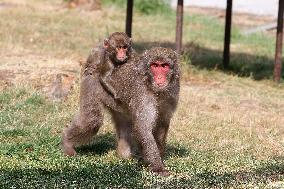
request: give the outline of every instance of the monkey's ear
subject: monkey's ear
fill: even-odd
[[[104,39],[103,45],[106,50],[109,46],[109,39]]]
[[[129,38],[130,45],[132,46],[132,38]]]

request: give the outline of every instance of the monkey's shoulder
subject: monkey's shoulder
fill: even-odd
[[[95,47],[93,48],[92,48],[90,53],[86,60],[81,66],[81,73],[84,74],[93,74],[100,71],[103,67],[104,61],[104,50],[100,47]]]
[[[101,47],[96,47],[92,49],[87,59],[86,64],[89,66],[94,66],[106,64],[104,63],[107,62],[105,54],[106,54],[105,49],[104,49]]]
[[[103,58],[104,58],[105,54],[105,50],[103,48],[99,47],[93,47],[95,48],[91,49],[91,51],[87,59],[87,63],[100,63]]]

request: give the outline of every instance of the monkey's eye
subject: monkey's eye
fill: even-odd
[[[151,67],[157,68],[159,65],[157,63],[153,63],[152,62]]]
[[[161,65],[163,66],[161,67],[165,68],[169,66],[167,63],[165,63]]]
[[[125,45],[120,48],[124,49],[127,49],[127,46]]]

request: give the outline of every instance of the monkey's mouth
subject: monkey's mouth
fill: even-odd
[[[158,88],[163,89],[167,87],[168,85],[168,83],[166,82],[164,83],[156,83],[156,85]]]
[[[167,80],[165,76],[161,74],[159,76],[158,74],[155,78],[154,76],[155,82],[159,85],[164,85],[165,84]]]
[[[167,78],[162,75],[158,75],[154,77],[154,86],[157,88],[162,89],[168,86],[168,83]]]
[[[122,57],[118,56],[117,57],[116,56],[117,60],[123,63],[124,62],[126,62],[127,58],[127,56],[120,56]]]

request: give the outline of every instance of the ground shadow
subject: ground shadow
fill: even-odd
[[[68,166],[60,170],[56,170],[45,168],[32,168],[12,169],[0,170],[0,188],[134,188],[137,186],[141,189],[143,186],[142,177],[142,169],[134,164],[130,164],[126,162],[85,162],[85,165],[77,167],[75,166]]]
[[[183,54],[188,63],[193,65],[200,69],[213,70],[211,69],[219,70],[226,73],[232,74],[232,73],[242,77],[250,77],[256,80],[269,79],[273,78],[274,60],[266,56],[262,56],[249,54],[245,53],[231,53],[230,64],[227,70],[223,69],[222,62],[223,51],[206,48],[194,43],[186,43],[183,48],[184,48]],[[176,44],[168,42],[164,43],[154,42],[140,42],[138,41],[134,47],[140,53],[146,49],[155,46],[159,46],[166,47],[174,49]],[[284,80],[284,65],[282,71],[282,77]]]
[[[182,145],[183,144],[173,143],[168,143],[166,146],[165,159],[167,159],[173,157],[186,157],[190,155],[190,151],[187,147]]]
[[[282,180],[283,182],[284,174],[284,157],[274,157],[269,160],[260,163],[260,166],[257,166],[256,168],[249,172],[244,171],[242,172],[237,172],[233,174],[233,178],[236,180],[243,181],[243,182],[248,181],[258,180],[264,182],[268,180],[271,181],[275,181]],[[284,186],[283,184],[282,188]]]
[[[116,137],[114,133],[112,133],[108,132],[108,133],[96,135],[94,138],[93,142],[91,144],[78,147],[76,150],[78,154],[93,155],[103,155],[111,150],[115,150],[116,148]],[[185,157],[189,156],[190,152],[187,147],[177,143],[170,143],[166,145],[166,149],[165,156],[166,159],[174,156],[177,157]],[[138,160],[140,160],[140,156],[139,153],[137,157],[134,155]]]
[[[256,168],[251,169],[251,171],[230,172],[226,172],[222,174],[219,174],[218,171],[205,171],[196,175],[195,176],[197,180],[201,179],[206,181],[208,186],[212,187],[213,186],[218,188],[221,187],[228,187],[232,186],[232,184],[238,185],[255,184],[253,185],[260,184],[271,184],[271,182],[283,181],[284,175],[284,158],[282,157],[275,157],[271,159],[266,161],[261,162]]]
[[[174,174],[171,178],[163,179],[151,176],[147,176],[142,172],[143,168],[136,163],[128,163],[127,161],[103,162],[84,162],[85,165],[81,167],[66,165],[59,170],[44,168],[32,168],[10,169],[0,169],[0,188],[17,188],[28,187],[58,188],[56,187],[65,188],[135,188],[145,188],[145,178],[147,181],[147,188],[235,188],[253,186],[258,186],[263,187],[266,185],[277,184],[277,181],[283,181],[284,175],[284,159],[280,157],[257,163],[255,168],[251,167],[248,171],[232,172],[228,171],[223,173],[219,170],[201,168],[197,166],[190,167],[188,172]],[[283,183],[279,184],[283,187]],[[274,187],[278,189],[282,187]]]
[[[78,147],[76,151],[80,154],[98,155],[102,155],[106,153],[110,150],[114,150],[116,146],[116,138],[114,134],[109,132],[108,133],[96,135],[94,138],[94,140],[90,145],[86,145],[79,147]]]

